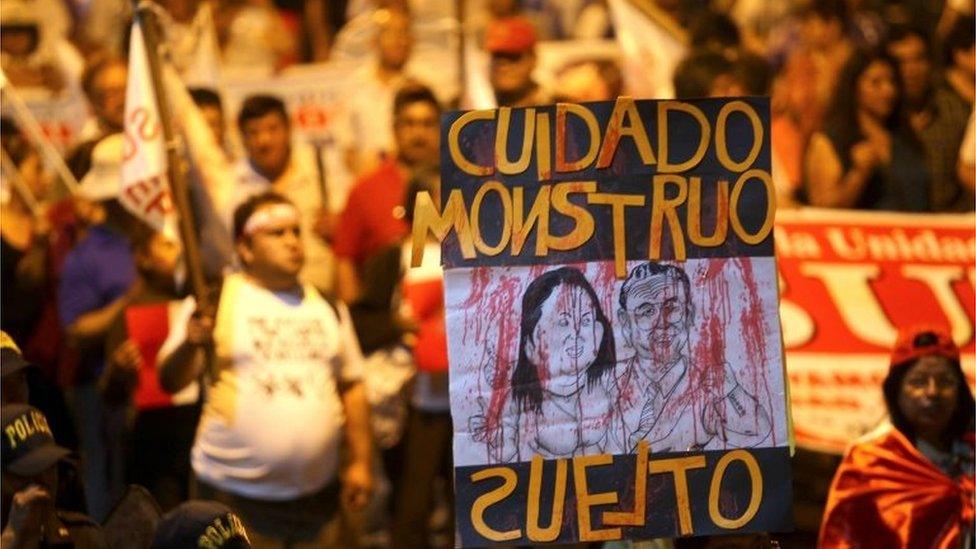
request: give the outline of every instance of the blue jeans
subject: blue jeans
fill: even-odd
[[[95,382],[66,388],[66,401],[78,434],[81,463],[80,469],[89,516],[100,522],[104,520],[123,493],[124,485],[124,447],[123,443],[128,411],[127,407],[110,407],[105,402]]]

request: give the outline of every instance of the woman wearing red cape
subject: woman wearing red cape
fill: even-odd
[[[953,549],[973,547],[974,499],[974,400],[961,369],[959,349],[944,330],[929,328],[915,328],[901,332],[892,355],[891,366],[883,385],[884,395],[891,422],[860,439],[847,452],[833,480],[820,533],[819,546],[823,548],[924,548]]]

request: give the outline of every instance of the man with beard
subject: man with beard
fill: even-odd
[[[623,337],[636,354],[618,364],[613,389],[617,395],[618,420],[611,430],[621,452],[633,452],[639,441],[647,441],[654,452],[668,452],[756,446],[768,437],[771,425],[768,410],[739,383],[729,363],[698,365],[692,363],[689,334],[693,322],[694,308],[690,298],[690,285],[686,272],[672,264],[646,263],[633,268],[620,290],[618,320]]]

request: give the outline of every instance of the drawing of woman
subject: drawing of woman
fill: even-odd
[[[506,419],[504,461],[526,461],[537,454],[547,459],[605,452],[613,402],[606,388],[612,376],[616,358],[612,326],[602,310],[596,293],[580,271],[568,266],[544,273],[533,281],[523,294],[519,352],[511,382],[510,400]]]

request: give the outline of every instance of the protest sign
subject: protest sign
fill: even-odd
[[[622,97],[614,102],[448,113],[442,120],[440,208],[422,194],[414,211],[413,264],[419,264],[428,235],[442,239],[454,444],[458,536],[462,546],[587,541],[782,530],[791,527],[791,500],[787,418],[772,230],[775,203],[771,186],[768,100],[637,101]]]
[[[79,141],[81,133],[90,116],[86,100],[80,90],[74,90],[70,93],[55,95],[47,91],[28,88],[19,91],[27,109],[36,121],[44,135],[59,152],[67,151]],[[0,114],[18,121],[22,125],[16,110],[10,101],[5,101],[0,108]]]
[[[976,221],[972,215],[920,215],[868,212],[805,210],[779,213],[775,227],[777,256],[782,280],[781,313],[797,444],[814,450],[840,453],[858,437],[876,427],[886,416],[881,387],[888,370],[891,350],[899,328],[919,324],[946,326],[962,352],[962,366],[972,386],[974,362],[974,281],[976,277]]]

